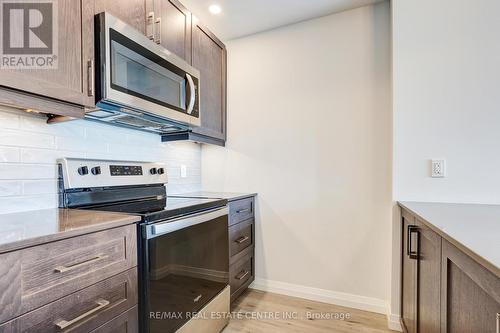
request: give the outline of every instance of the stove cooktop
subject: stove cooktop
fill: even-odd
[[[143,222],[156,222],[162,220],[169,219],[204,211],[213,209],[227,205],[227,200],[223,199],[188,198],[175,197],[162,197],[162,198],[133,201],[107,205],[88,207],[94,210],[99,210],[128,213],[143,216]]]

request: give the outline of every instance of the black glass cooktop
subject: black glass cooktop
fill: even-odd
[[[91,209],[135,214],[143,216],[143,222],[155,222],[161,220],[187,215],[224,206],[227,204],[227,200],[223,199],[186,198],[174,197],[160,197],[162,198],[138,200],[105,205],[93,206]]]

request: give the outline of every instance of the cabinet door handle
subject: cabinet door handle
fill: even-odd
[[[237,281],[238,280],[241,280],[245,278],[250,272],[248,271],[242,271],[241,273],[236,276]]]
[[[243,213],[250,212],[250,208],[244,208],[246,209],[241,209],[236,211],[236,213],[241,214],[239,213]]]
[[[419,234],[418,227],[415,225],[408,225],[407,238],[407,255],[408,255],[410,259],[418,259],[419,251]],[[412,237],[415,233],[417,242],[416,247],[416,251],[413,251]]]
[[[150,13],[149,11],[146,21],[146,35],[150,40],[154,40],[155,36],[155,26],[154,13],[152,10]]]
[[[79,263],[67,266],[59,266],[54,269],[56,273],[62,273],[70,271],[85,265],[109,258],[108,257],[107,255],[99,255],[95,257],[84,261],[83,261]]]
[[[161,39],[162,35],[161,30],[161,17],[157,17],[155,20],[155,28],[154,28],[156,35],[156,37],[154,41],[158,44],[161,44]]]
[[[241,244],[250,239],[249,238],[248,236],[243,236],[235,240],[236,243]]]
[[[500,313],[497,313],[496,316],[496,333],[500,333]]]
[[[99,299],[96,303],[98,306],[79,316],[69,321],[62,319],[54,323],[60,330],[63,330],[72,325],[82,320],[99,311],[109,305],[111,303],[108,301],[103,299]]]
[[[89,97],[95,96],[94,95],[94,61],[92,60],[88,60],[87,63],[87,92]]]

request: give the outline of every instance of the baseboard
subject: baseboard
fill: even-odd
[[[401,316],[394,314],[389,314],[387,315],[388,321],[388,325],[389,329],[402,332],[403,330],[400,321]]]
[[[253,289],[307,299],[315,301],[338,305],[387,315],[388,311],[388,305],[386,301],[379,299],[345,293],[293,284],[277,281],[256,278],[254,282],[248,287]]]

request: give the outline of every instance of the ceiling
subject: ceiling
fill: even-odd
[[[337,12],[383,1],[384,0],[180,0],[188,8],[210,29],[220,38],[225,41],[286,25]],[[222,11],[219,15],[214,15],[209,12],[208,7],[213,4],[221,5]]]

